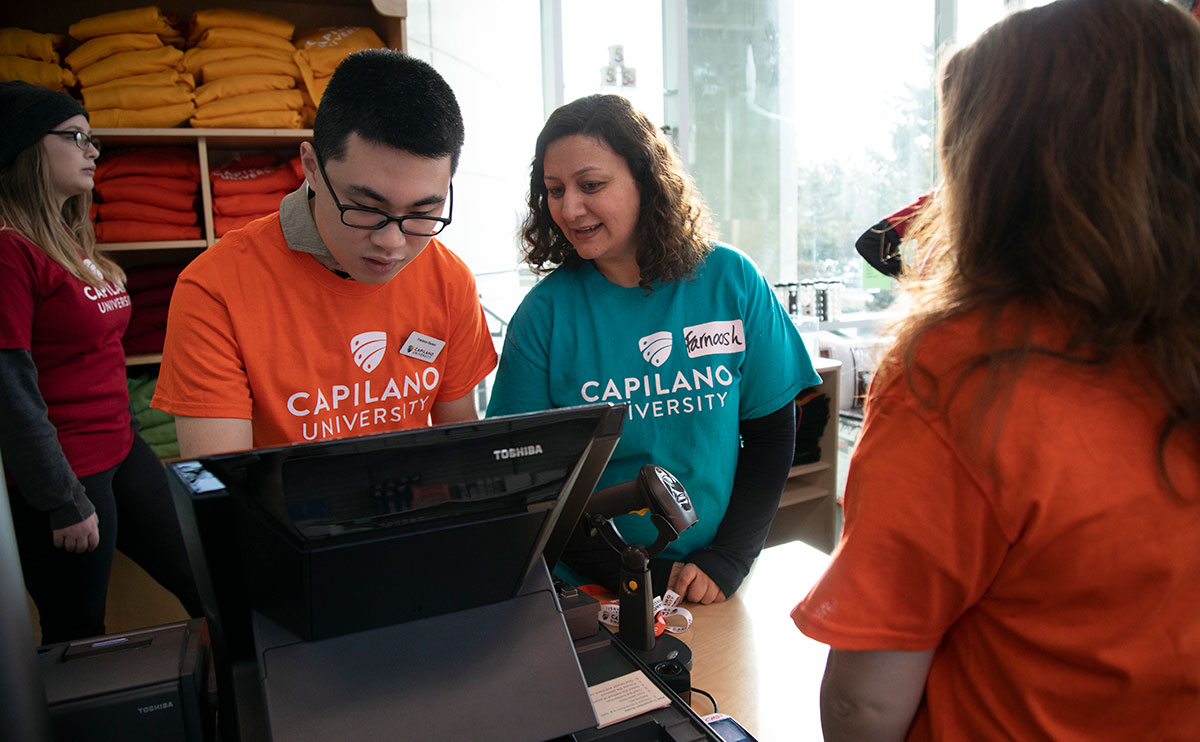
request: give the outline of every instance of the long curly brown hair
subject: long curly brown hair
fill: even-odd
[[[625,160],[640,192],[640,208],[634,235],[640,277],[639,286],[649,291],[655,281],[672,282],[688,278],[711,251],[712,219],[670,142],[645,115],[633,107],[627,99],[617,95],[591,95],[562,106],[550,116],[539,135],[532,164],[528,199],[529,211],[520,230],[525,243],[524,259],[533,271],[542,275],[561,265],[581,260],[550,214],[544,177],[545,152],[551,143],[573,134],[598,138]]]
[[[913,242],[918,246],[905,282],[914,307],[898,328],[896,352],[911,384],[924,377],[915,356],[926,333],[951,319],[981,310],[995,325],[1005,307],[1023,305],[1060,319],[1071,335],[1064,357],[1095,366],[1133,348],[1147,360],[1163,387],[1168,418],[1159,441],[1160,459],[1170,433],[1200,425],[1200,24],[1172,4],[1147,0],[1061,0],[1012,15],[953,56],[943,69],[939,145],[944,182],[921,217]],[[1052,352],[1027,341],[1014,347],[998,347],[969,364],[969,373],[982,370],[1005,384],[984,384],[989,404],[1005,399],[1029,354]],[[1029,325],[1008,337],[1029,337],[1034,318],[1027,313]]]

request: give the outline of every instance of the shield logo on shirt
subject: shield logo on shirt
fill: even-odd
[[[656,367],[661,367],[669,357],[672,349],[672,333],[664,331],[644,336],[638,342],[643,358]]]
[[[368,331],[354,336],[350,343],[350,348],[353,354],[354,363],[368,373],[372,371],[378,366],[386,351],[387,345],[387,336],[385,331]]]

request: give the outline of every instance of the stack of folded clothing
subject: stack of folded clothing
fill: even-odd
[[[190,122],[193,127],[212,128],[302,128],[303,97],[296,86],[301,74],[292,57],[294,50],[291,40],[294,30],[293,24],[277,17],[249,11],[222,9],[211,9],[194,12],[189,23],[188,48],[184,61],[185,67],[196,75],[202,83],[196,94],[197,109]]]
[[[97,163],[95,187],[98,198],[94,206],[96,220],[95,227],[98,241],[102,243],[200,239],[202,235],[196,206],[200,175],[197,151],[186,147],[131,147],[105,152]]]
[[[307,97],[305,102],[306,108],[311,107],[313,116],[334,69],[345,57],[354,52],[370,48],[384,48],[384,44],[372,29],[365,27],[331,27],[317,29],[300,34],[294,41],[297,50],[294,57],[303,79]]]
[[[212,170],[210,176],[212,187],[215,237],[219,237],[227,232],[241,227],[258,218],[272,214],[278,210],[282,198],[298,187],[303,180],[303,176],[298,174],[298,156],[288,163],[278,164],[274,154],[245,156]]]
[[[132,376],[127,379],[132,414],[139,427],[139,433],[158,458],[177,458],[180,454],[173,416],[167,413],[149,406],[156,387],[157,376],[147,375]]]
[[[183,74],[183,51],[172,44],[182,43],[183,36],[155,6],[100,15],[73,23],[66,32],[82,43],[67,56],[66,63],[79,79],[80,93],[94,127],[136,127],[167,128],[184,123],[196,108],[192,98],[195,82],[190,75]]]
[[[132,307],[131,317],[122,340],[126,355],[161,353],[163,349],[169,304],[175,283],[186,263],[149,265],[132,268],[127,272],[126,289],[129,295]]]
[[[62,67],[60,53],[66,42],[66,35],[41,33],[19,28],[0,28],[0,82],[20,80],[61,92],[75,85],[77,80],[72,72]]]
[[[797,422],[797,428],[793,466],[817,462],[821,459],[820,440],[830,417],[830,398],[813,387],[800,392],[795,399]]]

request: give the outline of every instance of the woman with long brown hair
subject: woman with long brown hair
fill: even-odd
[[[26,586],[38,608],[43,644],[103,634],[108,581],[114,549],[119,548],[179,597],[192,616],[201,613],[162,467],[149,448],[132,430],[121,337],[129,320],[130,304],[121,268],[97,251],[88,211],[100,141],[91,135],[87,112],[71,96],[19,82],[0,83],[0,283],[0,453],[10,485],[10,501]]]
[[[830,568],[792,615],[801,631],[832,646],[821,696],[826,739],[925,740],[1001,739],[1110,740],[1195,738],[1200,723],[1200,280],[1200,25],[1178,8],[1158,0],[1061,0],[1010,16],[948,60],[942,79],[940,155],[944,180],[922,215],[904,268],[911,306],[870,393],[864,427],[847,476],[844,536]]]

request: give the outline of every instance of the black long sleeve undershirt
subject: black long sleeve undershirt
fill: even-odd
[[[763,546],[787,479],[795,449],[795,406],[791,400],[782,408],[765,416],[741,421],[739,430],[742,440],[728,508],[711,544],[693,552],[681,561],[694,563],[710,577],[728,598],[737,590]],[[588,538],[580,531],[570,540],[562,560],[588,579],[610,589],[615,589],[619,578],[620,561],[618,555],[598,537]],[[674,560],[655,557],[651,562],[651,579],[655,594],[661,595],[665,590]]]
[[[24,349],[0,350],[0,418],[0,450],[3,456],[4,469],[13,477],[23,497],[34,508],[48,513],[52,529],[64,528],[88,518],[95,510],[65,457],[37,382],[37,370],[29,351]]]

